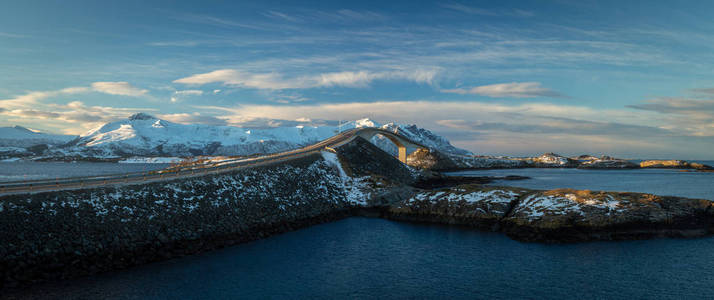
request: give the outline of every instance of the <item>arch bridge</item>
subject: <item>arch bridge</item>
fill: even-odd
[[[45,191],[75,189],[123,184],[139,184],[183,178],[228,172],[234,170],[284,162],[312,155],[324,150],[337,148],[352,141],[358,137],[364,138],[368,141],[376,135],[383,135],[398,147],[398,159],[403,163],[407,164],[407,154],[409,149],[429,148],[393,132],[377,128],[366,128],[357,128],[341,132],[329,138],[311,145],[298,149],[278,153],[246,158],[230,158],[218,161],[213,161],[209,163],[179,165],[168,169],[154,171],[105,175],[32,180],[28,180],[0,183],[0,195]]]
[[[420,148],[427,149],[428,148],[393,132],[377,128],[361,128],[357,130],[356,135],[361,137],[369,141],[376,135],[381,135],[385,137],[391,141],[398,149],[398,158],[402,163],[407,164],[407,158],[408,150],[415,150]]]

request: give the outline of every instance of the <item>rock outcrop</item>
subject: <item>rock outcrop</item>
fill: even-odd
[[[515,239],[523,241],[552,242],[570,242],[596,240],[638,239],[656,237],[691,237],[707,235],[714,232],[714,206],[712,201],[677,197],[667,197],[636,193],[598,192],[565,189],[542,191],[505,187],[497,187],[477,185],[462,185],[435,191],[423,191],[406,200],[391,206],[385,215],[389,218],[397,220],[465,225],[483,229],[503,232]]]
[[[645,168],[658,168],[681,169],[686,169],[709,170],[714,170],[714,167],[708,165],[697,163],[688,162],[683,160],[647,160],[640,163],[640,167]]]
[[[512,238],[525,241],[560,242],[595,240],[634,239],[657,237],[687,237],[702,236],[712,232],[714,221],[711,201],[676,197],[667,197],[636,193],[596,192],[562,189],[549,191],[539,191],[525,195],[503,220],[504,230]]]
[[[640,166],[632,162],[625,160],[619,159],[615,159],[609,158],[611,159],[597,159],[589,160],[581,163],[577,168],[584,169],[635,169],[640,168]]]
[[[542,155],[534,158],[528,159],[534,167],[546,168],[550,167],[557,168],[572,168],[577,167],[579,163],[577,161],[561,155],[553,153],[546,153]]]
[[[510,188],[488,187],[476,185],[464,185],[455,187],[433,191],[426,191],[418,193],[406,200],[395,204],[390,207],[386,214],[388,218],[397,220],[459,225],[466,225],[487,230],[496,229],[500,221],[511,209],[524,190]]]

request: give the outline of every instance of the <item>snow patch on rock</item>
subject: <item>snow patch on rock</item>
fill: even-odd
[[[367,201],[371,196],[369,185],[369,176],[354,178],[347,175],[336,153],[329,151],[321,151],[322,156],[326,163],[338,171],[349,202],[356,205],[367,206]]]

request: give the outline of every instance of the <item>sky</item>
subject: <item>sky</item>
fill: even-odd
[[[417,124],[449,139],[453,144],[478,154],[501,155],[532,155],[550,151],[568,155],[590,154],[645,158],[714,159],[714,24],[711,20],[714,1],[426,1],[300,1],[254,1],[4,1],[0,13],[0,127],[17,125],[54,133],[81,134],[102,124],[142,111],[173,122],[252,127],[328,124],[367,117],[377,121]]]

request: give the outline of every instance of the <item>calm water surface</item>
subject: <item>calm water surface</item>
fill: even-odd
[[[506,185],[534,189],[548,189],[565,188],[648,193],[660,195],[667,195],[703,199],[714,200],[714,173],[706,172],[683,172],[679,170],[657,169],[613,170],[550,169],[528,168],[530,169],[507,169],[452,172],[451,175],[472,176],[495,176],[518,175],[530,177],[533,179],[513,181],[497,181],[493,185]]]
[[[115,163],[91,162],[0,162],[0,182],[40,179],[46,179],[70,177],[116,174],[156,170],[166,168],[170,164],[152,163]]]
[[[712,298],[714,289],[714,238],[688,239],[663,239],[616,242],[597,242],[563,245],[549,245],[516,242],[502,235],[454,227],[419,225],[395,222],[381,219],[350,218],[340,221],[316,226],[205,254],[153,264],[91,278],[37,287],[20,295],[23,299],[36,297],[102,299],[106,298],[155,299],[222,299],[245,298],[303,299],[394,298],[482,298],[653,299]]]

